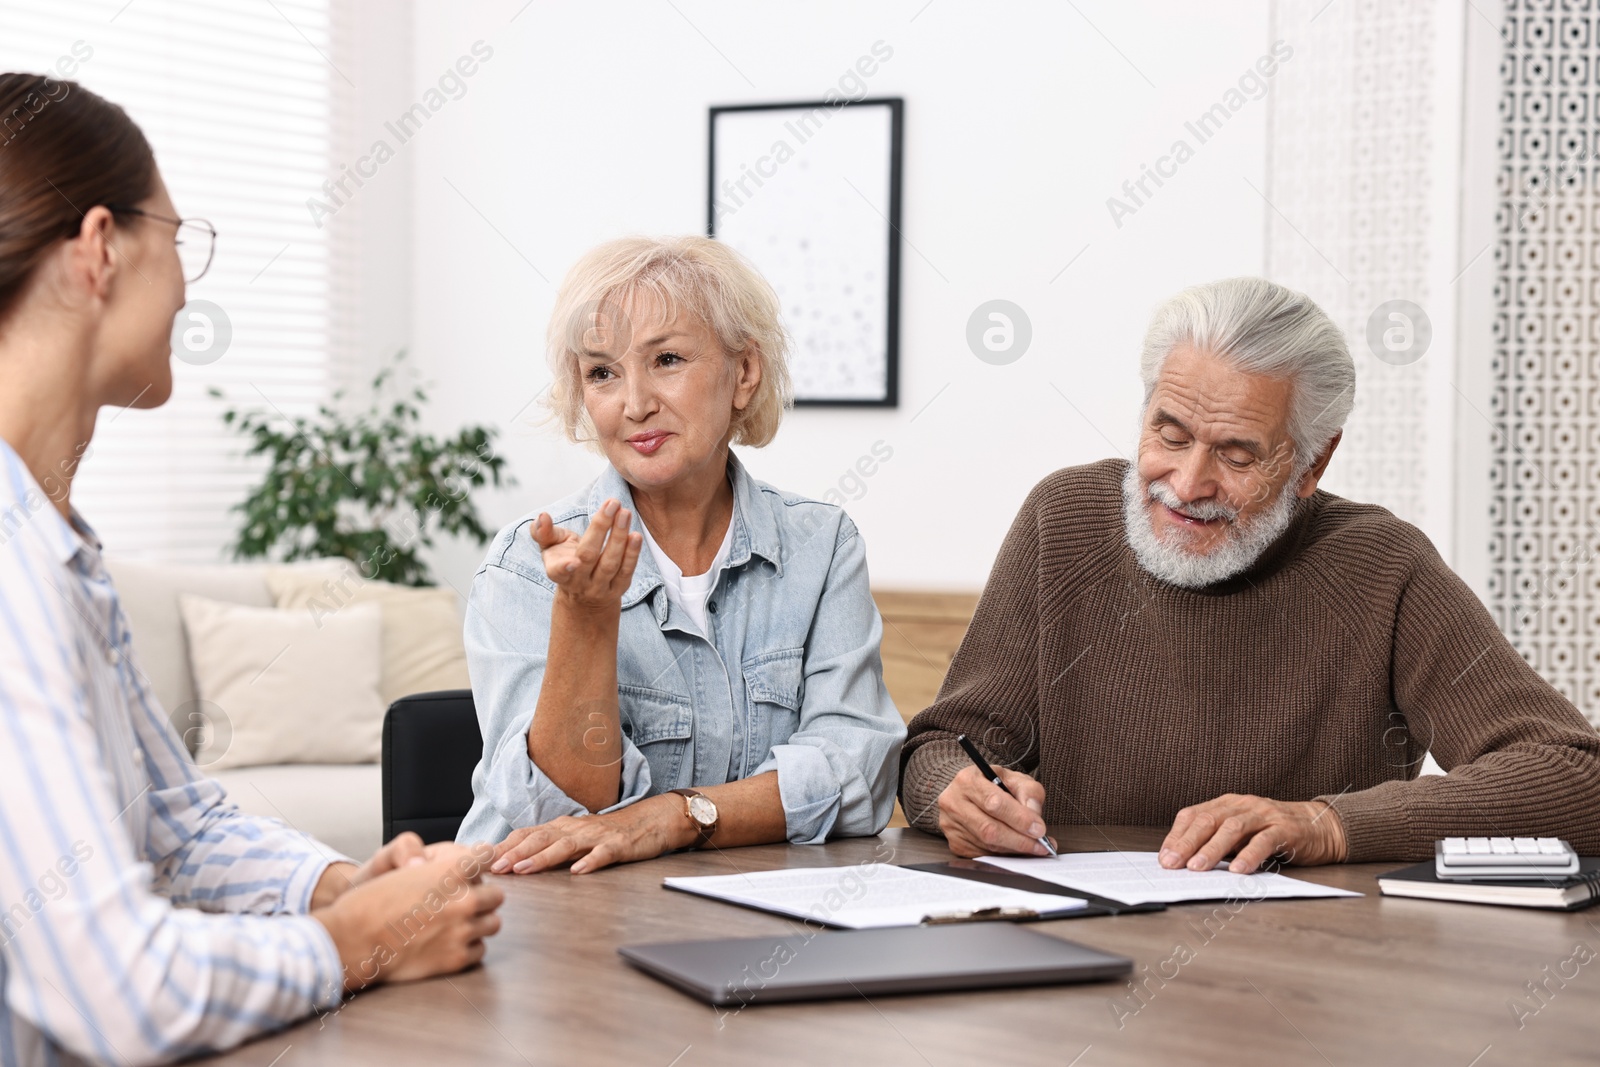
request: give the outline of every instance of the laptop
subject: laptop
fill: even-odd
[[[1130,975],[1134,961],[1005,922],[974,923],[818,932],[801,935],[623,945],[618,951],[633,966],[705,1002],[721,1006],[891,994],[984,989],[1094,981]]]

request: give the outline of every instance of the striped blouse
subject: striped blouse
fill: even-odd
[[[125,617],[102,563],[99,541],[81,518],[66,522],[13,450],[0,439],[0,988],[0,1067],[77,1062],[145,1064],[221,1049],[341,1001],[341,962],[325,928],[305,913],[324,868],[345,857],[275,821],[243,815],[227,801],[222,786],[198,772],[133,656]]]

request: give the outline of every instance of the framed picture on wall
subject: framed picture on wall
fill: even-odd
[[[873,99],[712,107],[709,118],[708,233],[746,255],[774,286],[795,345],[790,362],[798,405],[896,407],[898,399],[899,286],[903,99]]]

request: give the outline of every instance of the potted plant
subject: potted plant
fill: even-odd
[[[221,414],[224,422],[250,441],[245,455],[268,457],[262,480],[232,509],[242,514],[241,528],[232,547],[234,559],[274,558],[283,561],[340,556],[356,562],[365,578],[415,586],[431,585],[431,574],[418,552],[433,545],[435,532],[472,536],[480,546],[490,538],[470,494],[480,486],[516,484],[504,471],[505,459],[494,451],[495,430],[484,426],[465,426],[455,436],[442,438],[420,429],[421,411],[428,398],[420,384],[404,391],[396,380],[405,360],[404,351],[374,376],[370,406],[350,415],[344,410],[342,389],[311,418],[288,419],[277,411],[246,410],[231,406]],[[213,387],[210,395],[225,400],[225,395]]]

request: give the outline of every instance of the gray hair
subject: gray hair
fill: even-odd
[[[1293,381],[1288,433],[1296,448],[1295,471],[1307,469],[1343,426],[1354,404],[1355,367],[1343,334],[1325,312],[1308,297],[1259,277],[1237,277],[1190,287],[1157,308],[1146,334],[1140,361],[1147,405],[1166,359],[1174,348],[1185,343],[1221,358],[1247,373]]]

